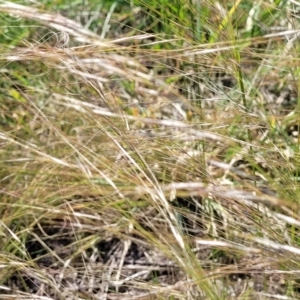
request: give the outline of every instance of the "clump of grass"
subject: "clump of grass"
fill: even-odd
[[[2,77],[0,95],[1,246],[0,251],[2,272],[0,298],[47,299],[251,299],[250,297],[298,299],[297,275],[299,251],[298,185],[299,161],[298,56],[296,7],[279,1],[195,3],[191,1],[160,2],[156,1],[106,2],[97,6],[93,3],[71,5],[62,1],[54,8],[49,2],[31,7],[8,2],[0,3],[0,14],[4,19],[0,73]]]

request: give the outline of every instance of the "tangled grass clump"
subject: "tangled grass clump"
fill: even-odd
[[[300,220],[297,213],[299,209],[299,63],[297,6],[293,2],[273,1],[149,1],[129,1],[77,2],[71,5],[65,1],[35,3],[31,6],[9,2],[0,2],[0,14],[4,24],[1,28],[0,139],[1,224],[0,263],[1,268],[0,299],[284,299],[299,299],[298,265]]]

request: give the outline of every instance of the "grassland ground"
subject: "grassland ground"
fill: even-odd
[[[294,1],[204,1],[182,0],[83,1],[43,0],[29,4],[25,1],[0,1],[0,225],[0,299],[94,299],[219,299],[299,299],[300,234],[299,203],[300,114],[299,105],[299,5]]]

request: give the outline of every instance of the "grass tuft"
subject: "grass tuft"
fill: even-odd
[[[0,299],[271,299],[299,299],[298,258],[300,254],[299,219],[299,118],[299,32],[298,7],[294,1],[147,1],[133,0],[129,1],[46,1],[27,3],[0,2],[1,32],[0,77],[0,240]]]

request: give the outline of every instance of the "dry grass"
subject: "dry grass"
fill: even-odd
[[[168,4],[164,15],[143,3],[130,10],[129,3],[120,13],[114,3],[100,12],[107,16],[101,25],[95,27],[93,16],[85,24],[80,17],[76,21],[38,5],[34,8],[0,1],[0,13],[5,22],[1,56],[0,115],[0,170],[1,198],[0,299],[254,299],[298,299],[299,227],[299,114],[298,102],[299,72],[297,17],[291,6],[266,2],[247,4],[251,10],[244,11],[239,0],[232,7],[222,3],[209,4],[203,1],[202,23],[192,22],[178,14],[170,21]],[[266,13],[267,31],[250,37],[251,21],[256,20],[251,13],[257,6]],[[186,0],[185,5],[173,4],[184,13],[199,13],[196,4]],[[12,19],[20,31],[18,36],[10,24]]]

